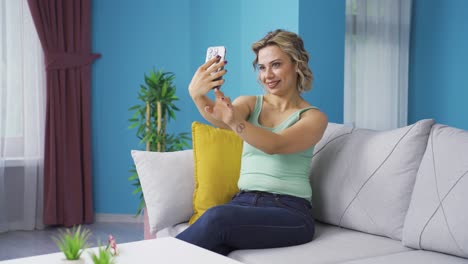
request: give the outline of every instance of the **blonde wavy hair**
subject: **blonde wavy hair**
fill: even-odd
[[[293,63],[297,65],[297,89],[300,93],[311,90],[312,88],[313,75],[308,65],[309,55],[304,47],[303,40],[295,33],[279,29],[267,33],[267,34],[260,40],[252,44],[252,49],[256,56],[252,64],[255,71],[258,67],[258,54],[261,49],[273,45],[278,46],[281,50],[289,55]]]

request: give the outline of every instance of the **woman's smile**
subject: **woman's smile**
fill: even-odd
[[[267,81],[266,84],[269,89],[273,89],[274,88],[278,85],[280,81],[279,80],[277,81]]]

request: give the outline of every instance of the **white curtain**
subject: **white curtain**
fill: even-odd
[[[1,87],[0,94],[0,232],[15,230],[30,230],[43,227],[42,221],[43,191],[43,166],[45,115],[45,70],[43,53],[26,0],[0,0],[0,83]]]
[[[408,70],[410,34],[411,0],[346,0],[345,68],[344,103],[344,124],[353,124],[357,127],[381,130],[393,129],[407,125]]]

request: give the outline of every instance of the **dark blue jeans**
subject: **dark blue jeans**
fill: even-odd
[[[177,236],[177,238],[220,254],[225,255],[236,249],[254,249],[280,247],[297,245],[309,242],[313,239],[315,229],[312,215],[310,202],[302,198],[286,195],[281,195],[255,191],[249,192],[239,191],[228,204],[213,207],[208,210],[193,224]]]

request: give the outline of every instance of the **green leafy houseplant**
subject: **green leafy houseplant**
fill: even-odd
[[[108,248],[103,246],[99,246],[97,250],[97,253],[94,252],[90,253],[91,260],[92,260],[94,264],[114,264],[115,262],[115,260]]]
[[[140,85],[140,89],[138,94],[138,98],[141,103],[128,109],[133,112],[133,116],[129,120],[131,123],[129,127],[131,129],[137,128],[136,136],[140,139],[140,143],[145,143],[147,151],[169,152],[181,150],[190,147],[189,142],[190,138],[188,133],[171,134],[166,131],[167,124],[171,119],[176,120],[175,111],[179,111],[174,102],[180,99],[176,95],[176,87],[174,83],[175,76],[172,72],[157,71],[153,69],[148,75],[144,74],[144,84]],[[140,202],[137,209],[137,215],[141,214],[142,209],[145,207],[145,204],[140,182],[135,167],[129,171],[133,174],[127,179],[136,187],[132,194],[140,194]]]
[[[64,254],[67,260],[78,260],[85,249],[89,247],[88,240],[91,234],[89,230],[85,228],[81,229],[81,226],[74,226],[73,228],[64,230],[59,230],[59,235],[52,238],[59,248]]]

